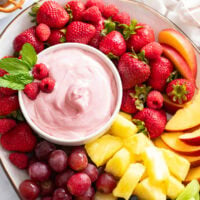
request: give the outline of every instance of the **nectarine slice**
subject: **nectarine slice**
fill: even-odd
[[[176,152],[171,148],[165,144],[161,138],[159,137],[160,138],[156,138],[154,141],[155,146],[158,146],[156,147],[167,149],[173,151],[184,158],[190,162],[191,166],[191,167],[195,167],[200,166],[200,156],[188,156],[180,154]]]
[[[188,80],[194,83],[195,85],[195,80],[193,76],[192,72],[189,66],[184,59],[179,53],[178,51],[177,53],[177,50],[170,46],[165,44],[162,44],[163,50],[163,54],[171,61],[182,76]]]
[[[185,36],[174,29],[163,29],[159,34],[158,39],[160,43],[168,44],[170,46],[176,49],[183,57],[189,66],[195,79],[197,72],[197,61],[194,49],[192,45],[188,39]]]
[[[193,168],[191,168],[184,182],[187,183],[188,183],[193,180],[195,179],[199,181],[200,183],[200,166]]]
[[[200,145],[200,129],[198,129],[195,131],[190,133],[186,133],[180,136],[179,139],[187,144],[195,146]]]
[[[167,123],[165,129],[165,130],[170,131],[181,131],[193,128],[194,127],[199,125],[200,123],[200,92],[198,92],[194,99],[190,104],[186,104],[186,105],[183,109],[179,109],[174,115]]]
[[[165,133],[161,135],[161,137],[164,143],[169,146],[169,147],[175,151],[184,155],[195,156],[200,156],[200,146],[194,146],[188,145],[183,142],[179,139],[180,135],[184,134],[180,132],[176,132],[178,133]]]

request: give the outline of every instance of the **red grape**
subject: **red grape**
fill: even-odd
[[[68,181],[67,183],[67,187],[70,193],[75,196],[80,196],[84,195],[85,191],[86,193],[87,191],[91,185],[91,181],[88,175],[84,173],[79,173],[72,175]]]
[[[85,173],[90,177],[91,181],[91,182],[95,182],[97,180],[98,176],[98,170],[95,165],[89,163],[88,166],[81,172]]]
[[[41,195],[44,196],[51,195],[53,193],[54,189],[54,185],[52,181],[50,180],[49,180],[42,182],[40,185]]]
[[[67,192],[66,193],[65,189],[61,188],[59,188],[55,190],[53,196],[52,200],[72,200],[72,196]]]
[[[54,151],[50,154],[48,162],[51,168],[56,172],[61,172],[65,170],[67,166],[67,159],[68,161],[67,154],[62,150],[56,150]]]
[[[107,173],[102,173],[104,174],[101,174],[97,180],[96,185],[97,190],[101,191],[99,192],[107,193],[111,193],[116,186],[117,182],[113,176],[111,174]]]
[[[87,191],[88,192],[84,193],[84,195],[77,197],[75,197],[75,200],[92,200],[95,194],[95,192],[94,188],[90,187]]]
[[[19,189],[20,194],[24,200],[34,200],[39,196],[40,190],[37,184],[33,181],[29,180],[26,180],[24,181],[20,184]]]
[[[57,187],[66,187],[66,184],[68,180],[74,173],[71,169],[67,169],[66,171],[62,173],[57,175],[55,179],[55,183]]]
[[[40,199],[42,200],[52,200],[52,197],[48,196],[49,197],[44,197]]]
[[[41,141],[43,142],[38,143],[35,148],[35,154],[37,159],[40,160],[47,160],[50,153],[56,149],[55,145],[50,143],[46,141]]]
[[[51,172],[48,166],[49,165],[44,164],[46,163],[38,162],[34,162],[36,163],[31,164],[29,167],[28,171],[29,175],[31,178],[33,180],[42,182],[48,180],[51,174]]]
[[[87,156],[85,152],[81,150],[75,150],[77,151],[73,151],[70,155],[68,159],[68,164],[73,170],[78,171],[84,170],[87,166],[88,165],[88,161]]]

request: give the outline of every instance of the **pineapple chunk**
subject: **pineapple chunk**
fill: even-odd
[[[182,183],[172,176],[171,177],[170,175],[169,180],[167,191],[167,196],[171,199],[176,199],[180,193],[184,190],[184,185]]]
[[[138,196],[140,198],[138,199],[147,200],[166,200],[166,195],[163,191],[163,188],[158,185],[151,184],[153,183],[148,179],[150,178],[147,178],[145,179],[138,184],[135,189],[134,194]]]
[[[166,162],[162,153],[158,148],[154,147],[147,147],[144,152],[143,155],[144,164],[145,164],[150,181],[153,181],[156,185],[156,183],[160,184],[164,184],[166,187],[166,185],[168,182],[169,174],[170,176],[169,171]]]
[[[117,177],[121,177],[124,173],[128,167],[131,161],[131,155],[127,149],[125,148],[123,148],[117,152],[107,163],[105,170],[106,172],[110,173],[115,176]]]
[[[182,181],[185,180],[186,177],[190,168],[190,163],[184,158],[169,150],[161,148],[161,152],[162,151],[170,172],[177,178]]]
[[[116,188],[113,190],[113,194],[114,196],[123,198],[126,200],[128,200],[132,194],[135,188],[142,176],[145,170],[145,166],[139,163],[134,163],[136,164],[130,164],[128,168],[122,177],[119,181]]]
[[[120,115],[132,122],[132,116],[130,114],[123,112],[119,112]]]
[[[94,200],[116,200],[118,199],[111,194],[106,194],[98,192],[97,191],[94,197]]]
[[[118,115],[111,127],[110,131],[112,135],[118,136],[122,138],[124,138],[129,137],[135,134],[136,132],[137,134],[137,127],[130,121],[124,117],[120,115]]]
[[[144,151],[146,147],[151,146],[153,146],[153,144],[149,138],[142,133],[140,133],[135,135],[134,135],[130,137],[123,139],[124,144],[127,149],[131,152],[131,154],[135,155],[135,156],[139,162],[140,159],[141,161],[141,156]]]
[[[92,142],[85,145],[86,150],[88,154],[91,159],[98,167],[104,165],[117,151],[121,148],[123,144],[122,140],[118,137],[109,135],[108,133],[100,138]]]

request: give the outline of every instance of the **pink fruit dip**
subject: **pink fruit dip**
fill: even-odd
[[[70,139],[79,139],[90,135],[102,127],[111,117],[115,109],[117,101],[117,88],[115,78],[105,62],[103,61],[95,54],[77,47],[71,47],[63,46],[63,48],[54,49],[51,51],[46,51],[38,56],[38,63],[43,63],[47,65],[50,72],[50,76],[54,78],[56,82],[56,85],[53,92],[49,94],[40,92],[36,100],[32,101],[24,94],[22,96],[25,107],[29,117],[37,127],[48,134],[59,138]]]

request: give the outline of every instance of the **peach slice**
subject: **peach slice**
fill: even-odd
[[[184,134],[180,132],[176,132],[178,133],[165,133],[161,135],[161,137],[164,143],[169,146],[169,147],[175,151],[184,155],[195,156],[200,156],[200,146],[194,146],[188,145],[183,142],[179,139],[180,135]]]
[[[200,145],[200,129],[198,129],[195,131],[190,133],[186,133],[180,136],[179,139],[187,144],[195,146]]]
[[[170,46],[176,49],[183,57],[189,66],[195,79],[197,72],[197,61],[194,49],[192,45],[188,39],[185,36],[174,29],[163,29],[159,34],[158,39],[160,43],[168,44]]]
[[[184,182],[187,183],[188,183],[193,180],[195,179],[199,181],[200,183],[200,166],[193,168],[191,168]]]
[[[195,80],[193,76],[192,72],[189,66],[181,55],[174,48],[168,45],[164,44],[162,44],[163,50],[163,54],[173,63],[175,67],[180,73],[183,77],[192,82],[195,84]]]
[[[164,107],[167,112],[171,114],[173,114],[179,109],[183,108],[184,106],[184,104],[177,104],[171,101],[166,94],[163,94],[164,103]]]
[[[165,130],[170,131],[181,131],[185,130],[190,129],[199,125],[200,123],[200,92],[198,92],[198,93],[194,98],[193,102],[189,103],[191,104],[186,104],[186,105],[183,109],[179,109],[173,117],[168,121],[166,125]]]
[[[191,167],[195,167],[200,166],[200,156],[190,156],[182,155],[176,152],[174,153],[176,153],[184,158],[190,162],[191,166]],[[174,151],[174,150],[170,148],[170,147],[165,144],[161,138],[156,138],[154,141],[155,146],[156,146],[160,148],[168,149],[169,150]]]

